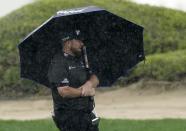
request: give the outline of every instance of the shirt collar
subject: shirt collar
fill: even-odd
[[[70,54],[63,52],[64,57],[69,58],[67,59],[77,60],[81,60],[82,58],[83,57],[79,57],[79,58]]]
[[[76,57],[72,55],[67,53],[63,52],[63,55],[68,58],[71,57],[69,58],[74,58]]]

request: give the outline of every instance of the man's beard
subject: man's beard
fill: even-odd
[[[82,51],[80,51],[76,49],[72,49],[72,53],[76,56],[74,57],[78,57],[78,58],[82,56]]]

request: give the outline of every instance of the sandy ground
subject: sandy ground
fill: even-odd
[[[137,89],[133,86],[132,88],[121,88],[105,90],[98,91],[95,98],[96,102],[96,109],[97,113],[100,117],[109,118],[135,119],[150,119],[173,118],[186,118],[186,89],[173,89],[169,91],[165,91],[161,89],[143,89],[141,90]],[[47,118],[51,117],[52,103],[51,99],[47,97],[48,98],[40,98],[34,99],[36,98],[21,100],[0,100],[0,119],[6,119],[4,120],[13,119],[21,120],[40,119]]]

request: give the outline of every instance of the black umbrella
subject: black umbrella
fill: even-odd
[[[86,7],[60,11],[49,19],[39,27],[29,34],[19,45],[20,60],[21,70],[21,77],[33,80],[39,83],[49,87],[49,82],[47,77],[48,69],[50,62],[52,57],[56,52],[61,50],[61,46],[60,41],[63,33],[69,31],[80,30],[82,35],[84,39],[84,43],[87,49],[87,55],[89,62],[89,64],[93,72],[95,72],[98,77],[100,81],[100,86],[109,86],[119,77],[124,75],[133,67],[139,62],[145,59],[143,45],[143,27],[142,27],[122,18],[103,9],[93,6]]]

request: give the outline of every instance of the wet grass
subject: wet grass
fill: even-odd
[[[152,120],[131,120],[111,119],[102,119],[100,125],[100,131],[185,131],[186,129],[186,119],[172,119]],[[53,122],[51,119],[46,119],[44,120],[37,120],[21,121],[7,120],[9,121],[1,120],[0,121],[0,131],[58,131]]]

